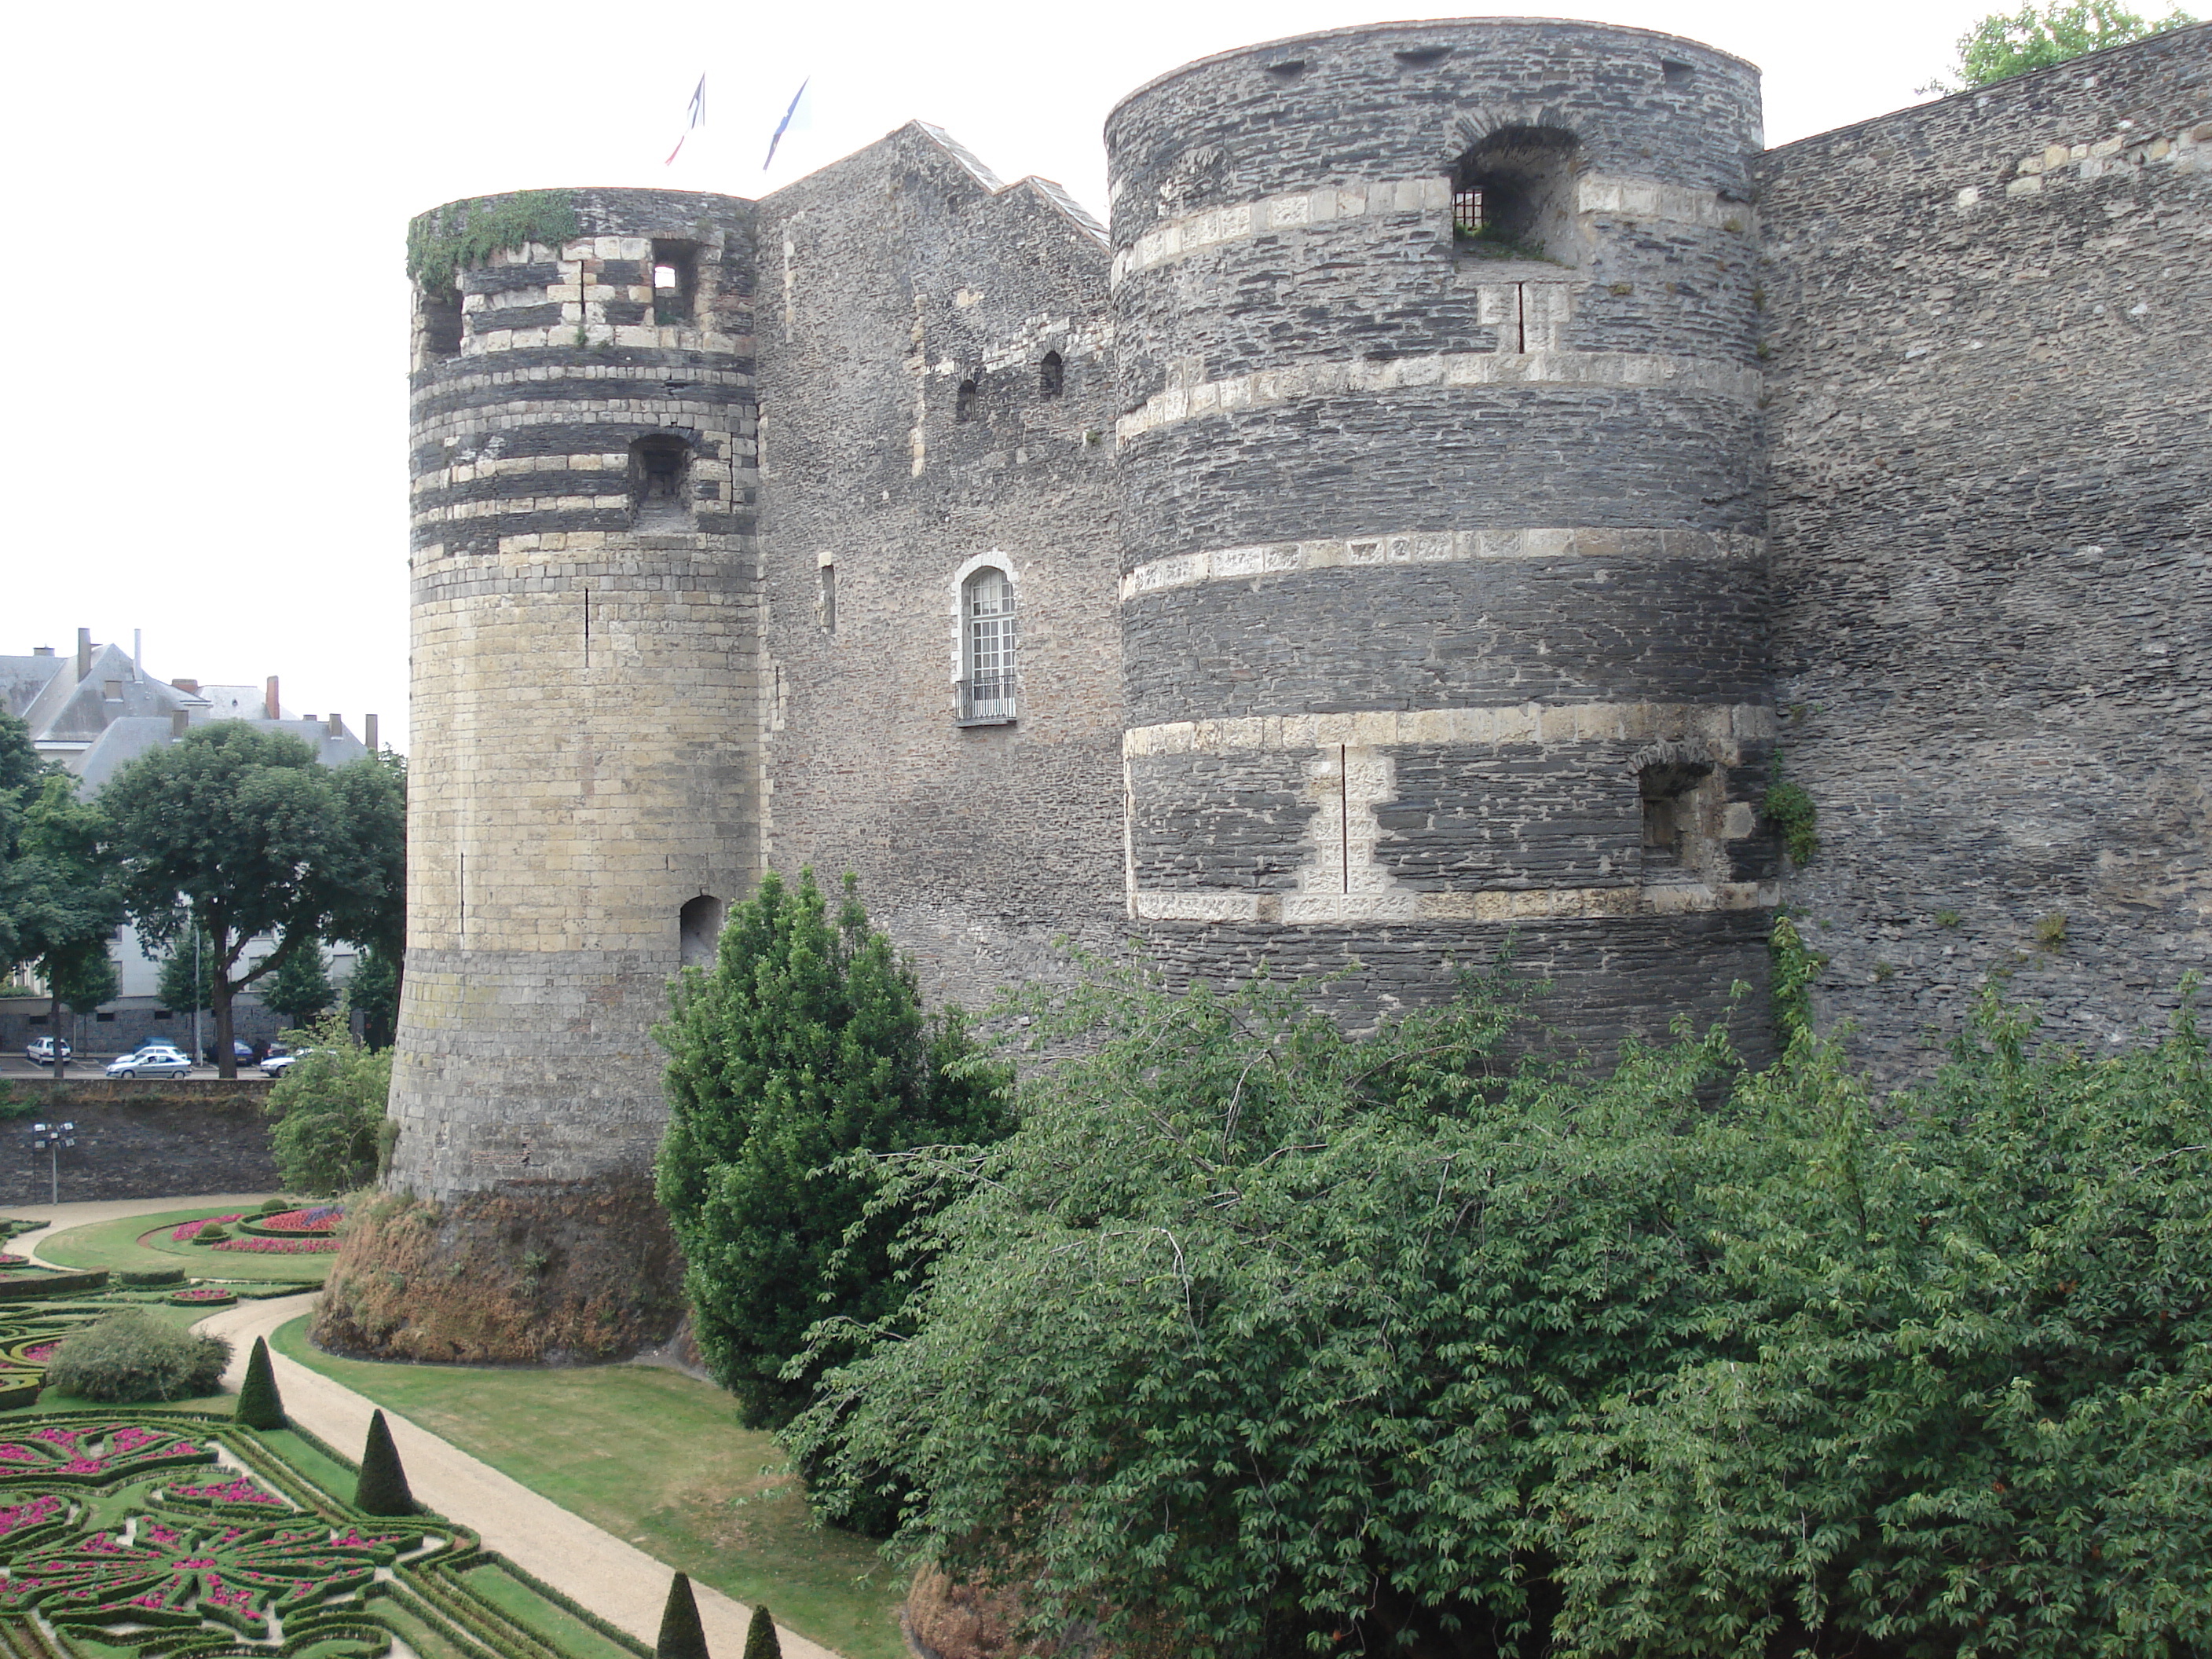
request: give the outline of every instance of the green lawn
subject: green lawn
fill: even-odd
[[[745,1602],[766,1602],[780,1621],[853,1659],[906,1659],[896,1614],[905,1585],[866,1540],[811,1524],[794,1481],[774,1474],[783,1457],[769,1436],[739,1427],[733,1402],[720,1390],[668,1369],[629,1365],[551,1370],[379,1364],[337,1358],[312,1348],[303,1317],[280,1328],[271,1344],[280,1352],[399,1413],[551,1500],[698,1580]]]
[[[156,1247],[138,1244],[139,1236],[210,1215],[231,1212],[201,1207],[138,1216],[72,1229],[50,1236],[37,1249],[43,1260],[73,1267],[138,1270],[183,1267],[188,1277],[245,1282],[290,1282],[306,1287],[321,1285],[328,1273],[331,1255],[258,1254],[173,1243],[163,1237]]]

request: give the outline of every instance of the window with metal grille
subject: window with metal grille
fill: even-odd
[[[1003,570],[987,567],[973,574],[963,586],[962,598],[964,678],[961,685],[961,720],[976,723],[1012,720],[1016,713],[1015,631],[1015,594],[1010,579]]]
[[[1455,188],[1453,194],[1453,226],[1455,234],[1471,236],[1478,234],[1485,228],[1483,190],[1479,187],[1468,188]]]

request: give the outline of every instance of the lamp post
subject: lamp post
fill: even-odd
[[[64,1146],[73,1148],[76,1144],[73,1122],[65,1121],[50,1125],[41,1122],[33,1124],[33,1150],[45,1150],[49,1152],[52,1202],[58,1206],[58,1151]]]

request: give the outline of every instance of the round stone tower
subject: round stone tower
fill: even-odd
[[[1170,965],[1205,975],[1361,966],[1334,994],[1352,1012],[1431,999],[1451,988],[1441,962],[1486,964],[1509,943],[1516,966],[1557,981],[1544,1017],[1588,1041],[1724,1011],[1733,981],[1762,983],[1778,854],[1759,815],[1775,727],[1767,666],[1762,509],[1756,470],[1758,283],[1748,164],[1760,145],[1756,71],[1697,43],[1637,30],[1540,21],[1481,20],[1346,29],[1231,52],[1181,69],[1133,93],[1109,117],[1126,538],[1122,600],[1130,913]],[[1756,1045],[1764,1002],[1740,1016]]]
[[[652,1160],[666,1115],[652,1029],[679,963],[709,956],[725,906],[750,890],[759,851],[751,204],[726,197],[651,191],[544,191],[454,204],[416,222],[410,246],[416,281],[410,449],[414,510],[409,944],[391,1104],[398,1127],[382,1211],[362,1219],[340,1262],[318,1332],[342,1346],[433,1358],[534,1358],[549,1352],[609,1353],[666,1333],[677,1313],[672,1245],[651,1189]]]

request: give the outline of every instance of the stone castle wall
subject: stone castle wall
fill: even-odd
[[[826,887],[851,871],[873,919],[915,957],[927,996],[981,1006],[1002,987],[1060,971],[1056,935],[1110,949],[1121,928],[1120,732],[1110,327],[1104,319],[1109,259],[1103,237],[1068,202],[1030,180],[1007,189],[934,131],[915,124],[766,199],[761,206],[762,540],[769,660],[767,862],[789,877],[811,866]],[[1019,682],[1012,719],[986,725],[962,721],[961,587],[985,565],[1004,570],[1014,588]]]
[[[1123,617],[1133,907],[1162,952],[1190,972],[1366,966],[1332,995],[1358,1009],[1424,1001],[1450,990],[1441,959],[1484,965],[1503,951],[1561,982],[1547,1015],[1593,1041],[1725,1012],[1735,981],[1762,981],[1777,860],[1756,812],[1771,733],[1762,510],[1756,480],[1755,245],[1749,198],[1759,114],[1754,70],[1677,38],[1584,25],[1488,21],[1350,29],[1224,55],[1153,82],[1110,116],[1125,492]],[[1489,235],[1455,229],[1455,193],[1478,191]]]
[[[1929,1066],[1993,969],[2046,1007],[2054,1035],[2104,1048],[2160,1020],[2185,971],[2212,963],[2212,29],[2182,30],[1777,149],[1760,158],[1771,501],[1784,768],[1819,805],[1820,853],[1789,889],[1813,946],[1832,958],[1815,993],[1823,1024],[1856,1024],[1856,1048],[1889,1080]]]

